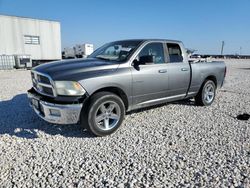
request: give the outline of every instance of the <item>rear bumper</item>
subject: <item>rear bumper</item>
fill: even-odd
[[[47,102],[42,100],[37,96],[33,94],[30,92],[28,92],[28,97],[30,105],[38,116],[48,122],[58,124],[75,124],[79,122],[80,116],[81,111],[83,104],[58,104]]]

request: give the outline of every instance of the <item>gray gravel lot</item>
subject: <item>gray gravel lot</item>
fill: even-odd
[[[213,105],[209,107],[196,107],[192,101],[186,101],[176,102],[158,107],[140,111],[127,115],[123,125],[115,134],[102,138],[95,138],[75,125],[61,126],[56,126],[39,119],[28,105],[26,91],[31,87],[30,72],[25,70],[5,71],[0,71],[0,187],[135,187],[201,187],[250,187],[250,121],[241,121],[234,118],[241,113],[250,113],[250,61],[236,60],[227,61],[228,71],[224,87],[217,92],[217,96]]]

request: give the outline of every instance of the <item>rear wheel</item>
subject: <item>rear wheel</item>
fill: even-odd
[[[82,111],[81,123],[86,129],[92,133],[97,136],[105,136],[111,134],[117,130],[119,128],[123,121],[125,114],[125,109],[124,104],[120,97],[112,93],[108,92],[100,92],[95,94],[91,97],[90,102],[88,106],[89,107]]]
[[[212,104],[215,98],[216,91],[216,87],[215,83],[211,80],[207,80],[203,83],[202,87],[199,92],[195,98],[195,101],[197,105],[204,106],[208,106]]]

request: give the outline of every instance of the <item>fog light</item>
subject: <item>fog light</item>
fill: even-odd
[[[50,115],[55,116],[61,116],[61,114],[59,110],[52,109],[48,110],[50,111]]]

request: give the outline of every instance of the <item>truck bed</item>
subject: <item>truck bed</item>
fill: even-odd
[[[192,92],[196,94],[201,86],[205,78],[206,79],[208,77],[213,77],[213,78],[216,83],[217,88],[218,88],[222,87],[225,74],[226,65],[225,64],[223,61],[213,61],[209,62],[205,61],[207,62],[192,62],[191,61],[190,66],[192,70],[191,80],[189,92],[190,93]]]

